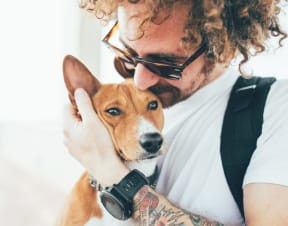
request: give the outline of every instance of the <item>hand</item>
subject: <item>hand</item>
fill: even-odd
[[[128,169],[120,159],[114,149],[112,141],[107,130],[100,120],[95,112],[88,94],[82,89],[77,89],[75,92],[75,99],[79,113],[77,111],[72,105],[66,106],[64,110],[63,124],[64,130],[64,143],[70,154],[80,162],[87,170],[101,185],[106,187],[119,182],[129,171]]]

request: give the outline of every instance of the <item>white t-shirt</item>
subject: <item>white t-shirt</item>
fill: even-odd
[[[198,91],[186,100],[179,103],[165,111],[165,120],[164,135],[167,148],[167,152],[164,157],[159,163],[161,170],[156,190],[177,206],[190,212],[196,214],[215,220],[230,226],[238,226],[245,225],[240,213],[227,184],[222,165],[220,154],[220,138],[223,118],[231,90],[239,75],[237,71],[229,69],[222,76]],[[264,112],[264,122],[261,135],[257,143],[257,148],[254,153],[244,179],[243,186],[248,183],[261,182],[274,183],[288,186],[288,80],[277,80],[272,86],[268,95]]]

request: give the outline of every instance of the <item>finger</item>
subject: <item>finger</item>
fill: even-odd
[[[79,120],[79,119],[76,114],[77,114],[74,107],[70,104],[66,104],[68,105],[64,105],[62,115],[63,113],[62,117],[63,129],[65,132],[70,131],[73,126],[80,121]]]
[[[84,89],[80,88],[76,89],[74,94],[77,107],[78,107],[78,110],[81,116],[83,121],[91,121],[89,120],[95,118],[96,114],[94,109],[90,98],[88,94]]]

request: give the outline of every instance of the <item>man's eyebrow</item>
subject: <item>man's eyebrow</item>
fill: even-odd
[[[161,62],[162,61],[167,61],[171,63],[177,63],[185,61],[187,58],[187,56],[180,56],[173,53],[149,53],[151,54],[147,54],[143,57],[149,59],[149,60],[153,60]],[[134,56],[138,56],[137,52],[129,46],[120,38],[119,40],[123,45],[130,53],[134,54]]]

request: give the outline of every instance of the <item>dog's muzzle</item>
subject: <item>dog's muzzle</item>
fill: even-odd
[[[163,143],[163,139],[160,133],[146,133],[142,135],[141,134],[139,141],[140,144],[143,149],[147,152],[148,156],[156,156],[158,151],[160,151],[161,148]]]

